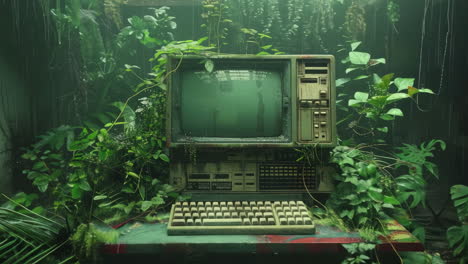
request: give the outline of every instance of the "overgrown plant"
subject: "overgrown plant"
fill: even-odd
[[[458,219],[461,224],[460,226],[454,226],[450,227],[447,231],[447,238],[449,245],[453,250],[453,255],[460,258],[459,263],[461,264],[468,263],[468,186],[460,185],[453,185],[450,191],[452,200],[454,204],[455,208],[457,212]]]
[[[424,239],[424,232],[422,228],[411,221],[411,213],[407,211],[421,204],[425,206],[425,190],[427,180],[431,177],[438,178],[437,166],[429,160],[433,155],[437,145],[444,151],[445,143],[440,140],[432,140],[419,146],[405,143],[403,147],[392,148],[386,144],[389,127],[388,123],[404,115],[403,110],[397,107],[396,103],[406,101],[412,101],[414,96],[425,93],[432,94],[432,90],[421,88],[414,88],[414,78],[394,78],[394,74],[386,74],[381,77],[374,70],[375,66],[386,62],[384,58],[372,59],[369,53],[355,51],[362,42],[352,42],[345,50],[348,54],[342,61],[346,66],[345,73],[350,77],[338,79],[336,83],[338,89],[346,85],[347,91],[343,90],[339,92],[337,105],[342,117],[337,124],[344,129],[340,135],[340,145],[331,152],[331,161],[337,164],[341,171],[336,176],[337,184],[336,189],[328,203],[351,229],[371,228],[377,233],[384,232],[379,219],[385,217],[384,213],[394,217],[408,227],[412,227],[420,238]]]

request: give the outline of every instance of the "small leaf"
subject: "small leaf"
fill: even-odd
[[[367,100],[369,96],[369,95],[370,94],[361,92],[357,92],[354,94],[354,98],[359,101],[363,102],[367,102]]]
[[[419,93],[423,93],[436,94],[431,90],[426,88],[422,88],[418,90]]]
[[[369,78],[369,76],[367,75],[361,75],[356,77],[352,80],[359,80]]]
[[[91,189],[90,185],[89,185],[88,181],[84,180],[82,180],[79,185],[80,189],[81,189],[85,191],[90,191]]]
[[[409,86],[413,86],[414,84],[414,78],[396,78],[394,81],[395,85],[397,86],[398,90],[399,91],[403,90],[408,89]]]
[[[351,80],[350,78],[339,78],[341,79],[337,79],[335,82],[335,86],[338,87],[339,87],[345,84]]]
[[[353,71],[359,69],[357,68],[348,68],[345,70],[346,74],[347,74]]]
[[[212,60],[208,59],[209,60],[206,60],[204,65],[207,72],[211,73],[213,71],[214,67],[214,62]]]
[[[351,51],[353,52],[349,52],[349,57],[352,64],[359,65],[365,65],[369,62],[370,58],[371,57],[369,53],[359,52]]]
[[[386,100],[387,102],[391,102],[398,101],[403,99],[411,97],[408,94],[404,93],[394,93],[390,95]]]
[[[416,88],[412,86],[408,86],[408,94],[409,96],[413,96],[415,94],[419,92],[420,91]]]
[[[169,157],[165,154],[163,153],[159,155],[159,158],[164,161],[167,162],[169,162]]]
[[[152,205],[152,202],[150,201],[143,201],[141,205],[141,210],[144,212],[148,210]]]
[[[388,132],[388,127],[380,127],[382,128],[377,128],[377,130],[381,132],[386,133]]]
[[[403,116],[403,111],[402,113],[401,109],[395,108],[393,108],[389,110],[388,111],[386,114],[394,116]]]
[[[354,42],[350,44],[351,48],[352,52],[353,51],[363,42],[359,41],[358,42]]]
[[[94,197],[93,200],[100,200],[105,199],[108,197],[105,195],[98,195]]]
[[[271,48],[273,46],[271,45],[264,45],[266,46],[262,46],[261,49],[267,50]]]

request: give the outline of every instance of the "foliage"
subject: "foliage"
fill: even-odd
[[[172,55],[183,55],[191,53],[198,53],[211,49],[201,45],[204,39],[197,41],[177,41],[169,43],[157,51],[152,59],[155,65],[146,79],[139,77],[135,71],[140,67],[126,64],[127,71],[141,79],[141,84],[136,86],[133,94],[124,102],[116,102],[111,104],[120,111],[114,120],[97,129],[82,127],[61,126],[48,132],[21,157],[31,162],[30,168],[23,170],[27,177],[40,192],[44,202],[48,202],[58,214],[65,216],[74,233],[72,237],[76,254],[83,260],[93,258],[93,250],[98,242],[106,241],[106,236],[99,237],[100,230],[89,223],[97,218],[108,224],[119,221],[132,215],[143,216],[150,220],[155,219],[154,215],[166,206],[168,201],[177,199],[182,200],[188,197],[180,196],[173,187],[167,184],[167,166],[169,159],[165,149],[165,80],[171,73],[166,71],[167,56]],[[133,98],[138,98],[135,111],[129,104]],[[25,201],[33,197],[26,196]]]
[[[342,263],[343,264],[349,264],[370,263],[374,264],[378,262],[376,262],[372,261],[370,257],[369,258],[370,252],[368,251],[372,251],[375,250],[375,244],[363,243],[352,243],[348,244],[342,244],[342,245],[346,250],[350,256],[345,259]]]
[[[427,160],[429,158],[434,157],[433,152],[437,143],[439,143],[442,150],[445,150],[445,143],[440,140],[432,140],[427,143],[423,143],[419,146],[407,144],[403,144],[405,147],[397,147],[398,152],[394,153],[399,160],[395,168],[404,167],[408,168],[405,174],[396,178],[398,198],[400,202],[408,202],[409,198],[412,197],[410,208],[414,208],[421,203],[425,206],[425,190],[427,177],[425,177],[424,168],[434,177],[438,180],[438,174],[437,165]]]
[[[92,223],[87,224],[80,224],[77,228],[75,233],[71,236],[70,240],[73,246],[75,251],[78,255],[83,256],[84,261],[91,261],[96,262],[96,252],[99,246],[104,243],[115,243],[119,235],[119,232],[113,229],[104,227],[99,227]]]
[[[344,146],[338,146],[332,152],[331,161],[337,164],[343,172],[335,176],[338,183],[327,204],[332,208],[337,209],[339,216],[353,229],[368,227],[376,229],[380,229],[380,225],[378,218],[382,216],[382,212],[386,209],[390,209],[399,204],[398,200],[393,196],[394,187],[387,177],[378,170],[379,162],[371,152],[365,152],[357,148],[351,148]]]
[[[174,21],[175,17],[169,16],[167,12],[170,8],[168,7],[162,7],[160,8],[150,8],[153,12],[154,15],[146,15],[142,18],[137,16],[133,16],[128,19],[129,26],[123,28],[117,37],[117,45],[121,48],[123,48],[130,44],[130,39],[135,39],[141,44],[148,48],[154,48],[159,47],[175,39],[171,31],[177,28],[177,23]]]
[[[249,53],[249,46],[254,46],[250,48],[257,51],[256,55],[270,55],[272,54],[277,55],[284,54],[284,52],[280,52],[277,48],[273,48],[271,44],[267,45],[263,41],[271,38],[269,35],[260,33],[255,30],[256,29],[241,28],[241,31],[247,36],[246,39],[245,49],[246,53]]]
[[[376,73],[369,72],[373,67],[380,64],[385,64],[386,60],[383,58],[372,59],[369,53],[356,51],[362,42],[351,42],[348,47],[341,50],[351,49],[342,61],[346,66],[346,75],[354,75],[354,77],[342,78],[337,80],[337,87],[341,87],[346,84],[367,82],[363,86],[368,88],[364,91],[356,91],[353,96],[346,92],[342,92],[338,94],[339,99],[337,103],[340,109],[347,113],[346,117],[337,123],[340,124],[352,119],[348,124],[348,128],[356,135],[360,138],[366,139],[370,136],[372,141],[383,142],[383,140],[377,138],[387,134],[389,130],[387,125],[384,125],[385,121],[393,121],[396,117],[400,117],[404,115],[403,111],[399,108],[394,107],[396,103],[402,100],[409,99],[419,93],[434,93],[429,89],[418,89],[414,87],[414,78],[394,78],[394,73],[386,74],[381,77]],[[345,106],[346,98],[350,98]],[[355,75],[359,71],[359,75]]]
[[[459,220],[462,224],[461,226],[454,226],[450,227],[447,231],[447,238],[449,245],[453,250],[453,255],[460,257],[460,264],[467,263],[468,261],[468,186],[460,185],[455,185],[451,187],[451,197],[453,202],[456,209]]]
[[[14,200],[18,200],[28,205],[34,198],[30,195],[23,194],[17,195],[16,199],[11,199],[5,196],[9,201],[0,207],[0,241],[0,261],[3,263],[37,263],[41,261],[47,261],[49,264],[53,259],[52,254],[61,248],[67,243],[66,238],[59,236],[65,227],[63,218],[55,217],[53,219],[28,209]],[[14,210],[18,206],[22,210]],[[69,257],[66,261],[73,257]]]
[[[232,22],[232,20],[226,18],[229,7],[225,4],[225,0],[204,0],[202,3],[203,11],[201,15],[205,22],[200,26],[205,29],[208,43],[208,46],[213,47],[217,47],[217,51],[220,52],[222,47],[227,44],[225,39],[226,39],[228,31],[228,27]]]
[[[359,39],[364,39],[366,31],[367,25],[365,19],[365,9],[360,5],[359,5],[357,0],[352,0],[345,13],[344,33],[347,37],[354,41],[361,40]]]
[[[441,258],[439,254],[436,254],[432,255],[426,252],[400,252],[404,264],[413,264],[411,263],[420,264],[443,264],[445,263]]]
[[[413,234],[423,241],[425,237],[425,229],[412,219],[411,212],[406,211],[421,204],[425,205],[426,189],[426,181],[432,177],[438,180],[438,172],[436,164],[431,161],[438,144],[441,150],[445,150],[445,142],[435,139],[419,145],[405,144],[401,147],[391,148],[386,145],[389,128],[388,122],[404,116],[404,112],[395,104],[411,100],[419,94],[432,94],[432,90],[414,87],[414,78],[395,78],[392,73],[381,76],[375,72],[375,66],[387,62],[384,58],[373,59],[369,53],[357,51],[362,42],[351,42],[340,51],[345,51],[346,55],[342,62],[346,67],[345,73],[349,76],[337,80],[335,86],[348,88],[339,92],[337,101],[339,112],[343,117],[337,124],[341,126],[346,125],[347,130],[342,130],[340,142],[342,146],[336,147],[332,152],[332,161],[340,167],[342,175],[336,175],[337,187],[327,204],[344,219],[350,229],[364,229],[377,230],[381,228],[378,218],[384,213],[391,216],[408,228],[413,230]],[[367,172],[371,168],[371,173]]]

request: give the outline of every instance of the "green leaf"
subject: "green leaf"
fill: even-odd
[[[391,196],[384,195],[384,203],[386,203],[394,205],[400,205],[400,203],[395,197]]]
[[[386,64],[386,59],[384,58],[380,58],[376,59],[371,59],[370,61],[372,66],[379,64]]]
[[[265,51],[262,51],[256,54],[257,55],[269,55],[271,54]]]
[[[349,52],[349,57],[352,64],[359,65],[367,65],[368,61],[369,63],[370,57],[371,57],[369,53],[360,52],[352,51],[353,52]]]
[[[266,46],[262,46],[261,49],[267,50],[271,48],[273,46],[271,45],[264,45]]]
[[[386,114],[394,116],[403,116],[403,111],[402,113],[401,109],[395,108],[391,108],[393,109],[388,110]]]
[[[74,184],[71,191],[72,197],[74,199],[80,199],[82,195],[82,191],[79,185],[80,184]]]
[[[87,181],[83,179],[79,184],[80,189],[84,190],[85,191],[91,191],[91,187],[88,182],[89,181]]]
[[[363,42],[359,41],[358,42],[354,42],[350,44],[351,48],[352,52],[353,51]]]
[[[364,103],[362,102],[354,99],[350,99],[348,102],[348,106],[352,106],[357,104]]]
[[[159,158],[164,161],[167,162],[169,162],[169,158],[166,154],[162,153],[163,154],[160,154]]]
[[[394,82],[398,89],[398,91],[404,90],[411,86],[411,88],[414,84],[414,78],[396,78],[394,81]]]
[[[360,69],[358,68],[348,68],[345,70],[346,74],[347,74],[355,70]]]
[[[377,130],[381,132],[386,133],[388,132],[388,127],[380,127],[382,128],[377,128]]]
[[[419,94],[420,93],[424,93],[435,94],[432,90],[425,88],[420,88],[422,89],[418,89]]]
[[[152,201],[143,201],[141,205],[141,210],[144,212],[148,210],[152,205],[153,204]]]
[[[388,102],[393,102],[408,98],[410,98],[410,96],[408,94],[404,93],[394,93],[390,95],[386,100]]]
[[[138,66],[136,65],[132,65],[126,64],[124,65],[127,70],[136,69],[142,69]]]
[[[358,92],[357,92],[354,94],[354,98],[359,101],[363,102],[367,102],[369,95],[368,93]]]
[[[214,63],[211,59],[207,59],[209,60],[206,60],[204,65],[207,72],[211,73],[213,71],[214,67]]]
[[[387,114],[384,114],[380,115],[380,117],[381,119],[386,121],[390,121],[395,119],[395,117]]]
[[[93,200],[100,200],[105,199],[108,197],[105,195],[98,195],[94,197]]]
[[[359,80],[369,78],[369,76],[367,75],[361,75],[356,77],[352,80]]]
[[[341,79],[337,79],[335,82],[335,86],[338,87],[342,86],[351,80],[350,78],[339,78]]]

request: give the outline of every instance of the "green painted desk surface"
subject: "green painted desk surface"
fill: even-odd
[[[180,236],[167,236],[165,222],[151,224],[147,223],[133,223],[127,224],[119,229],[122,234],[116,243],[104,245],[103,250],[103,255],[136,254],[149,254],[153,255],[170,254],[181,254],[193,252],[198,252],[210,254],[225,253],[263,253],[267,254],[276,253],[312,253],[317,254],[324,253],[343,252],[342,244],[363,242],[357,233],[343,232],[336,228],[322,225],[316,225],[316,233],[309,235],[202,235]],[[378,252],[407,251],[424,251],[424,247],[415,237],[395,220],[383,220],[390,235],[380,238],[381,242],[377,247]]]

